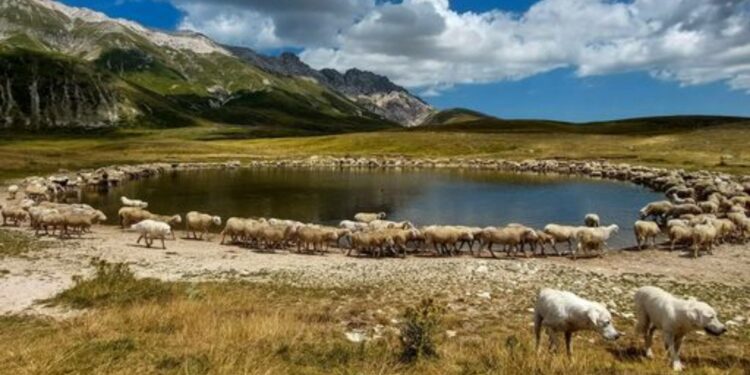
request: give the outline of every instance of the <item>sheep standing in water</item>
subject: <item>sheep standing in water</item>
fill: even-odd
[[[222,222],[220,216],[213,216],[195,211],[191,211],[186,216],[186,237],[190,240],[192,232],[192,238],[202,240],[204,236],[208,234],[212,226],[220,226]],[[201,233],[199,237],[197,233]]]

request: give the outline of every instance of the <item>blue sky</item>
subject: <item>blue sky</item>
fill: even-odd
[[[429,54],[446,52],[425,43],[421,51],[413,46],[428,38],[436,39],[435,28],[444,33],[458,20],[468,22],[463,28],[475,27],[482,38],[502,33],[505,28],[560,28],[561,38],[576,39],[575,30],[568,32],[567,20],[578,14],[559,15],[563,7],[554,7],[569,0],[543,0],[549,11],[526,13],[538,0],[455,0],[445,9],[435,6],[436,12],[414,4],[385,4],[380,0],[375,8],[351,9],[352,19],[361,23],[347,32],[348,23],[335,28],[336,38],[329,35],[313,36],[295,34],[292,28],[286,34],[283,27],[291,17],[285,10],[262,4],[254,8],[247,4],[264,1],[219,0],[214,2],[206,0],[62,0],[69,5],[92,8],[110,16],[131,19],[150,27],[171,30],[187,24],[223,42],[241,44],[272,54],[285,50],[300,52],[305,61],[316,67],[329,66],[339,69],[355,66],[388,75],[418,93],[426,94],[424,99],[439,108],[465,107],[504,118],[540,118],[581,122],[630,117],[682,114],[704,114],[750,116],[750,75],[738,68],[750,64],[750,57],[742,56],[736,66],[722,66],[724,60],[710,61],[718,52],[709,50],[712,44],[727,50],[750,42],[742,33],[732,41],[710,31],[730,21],[718,19],[717,12],[706,13],[706,25],[679,35],[695,38],[674,40],[668,30],[643,41],[642,48],[674,42],[671,49],[629,61],[629,54],[617,54],[613,61],[609,55],[583,61],[568,57],[575,46],[557,51],[541,50],[527,60],[511,61],[499,51],[514,50],[506,44],[488,45],[485,54],[498,56],[479,63],[474,59],[452,61],[435,68],[437,58]],[[626,37],[630,31],[622,26],[624,17],[615,18],[612,24],[599,25],[598,21],[625,8],[593,8],[587,13],[604,12],[592,20],[590,34],[603,35],[618,27]],[[426,36],[402,47],[393,35],[377,35],[380,30],[403,27],[394,23],[411,14],[404,29],[405,34]],[[277,35],[264,39],[254,37],[264,33],[253,24],[265,21],[274,22]],[[488,15],[493,11],[512,12],[511,19],[528,18],[527,23],[499,22]],[[675,17],[681,9],[644,9],[653,12],[655,18],[664,11]],[[705,49],[680,50],[681,55],[669,55],[670,50],[695,44]],[[367,51],[346,51],[373,42],[372,59]],[[588,44],[619,45],[620,40],[594,40]],[[466,12],[488,16],[479,22],[463,16]],[[229,22],[234,33],[225,33],[226,23],[216,27],[217,19]],[[454,56],[471,55],[460,46],[455,48]],[[378,25],[390,15],[396,18],[385,27]],[[216,8],[200,14],[195,9],[206,10],[205,3]],[[585,20],[576,18],[571,21],[571,29]],[[350,13],[336,14],[334,19],[345,19]],[[536,44],[529,44],[520,51],[532,50]],[[696,35],[705,39],[715,37],[717,41],[695,39]],[[603,6],[613,6],[611,1],[602,0]],[[215,16],[226,9],[229,16]],[[384,52],[394,63],[383,60]],[[327,23],[310,17],[311,22]],[[738,12],[750,8],[746,3]],[[544,21],[535,24],[535,16]],[[368,39],[358,39],[364,32]]]

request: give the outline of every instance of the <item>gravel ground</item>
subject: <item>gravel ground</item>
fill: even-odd
[[[745,246],[724,245],[715,251],[715,255],[692,259],[680,253],[661,250],[631,251],[614,251],[601,258],[572,260],[558,257],[519,259],[479,259],[470,257],[440,258],[429,256],[411,256],[404,259],[347,258],[336,249],[325,255],[303,255],[280,251],[269,253],[228,245],[220,245],[216,236],[210,242],[181,239],[167,242],[167,250],[146,248],[135,244],[137,234],[114,227],[94,227],[94,232],[79,239],[61,241],[55,238],[42,238],[49,246],[18,258],[7,258],[0,261],[3,274],[0,278],[0,313],[27,313],[59,316],[67,313],[42,307],[36,301],[50,297],[70,286],[73,275],[87,275],[91,272],[90,261],[94,256],[112,262],[128,262],[138,276],[173,281],[239,280],[279,283],[311,287],[351,288],[364,287],[370,299],[395,313],[402,306],[394,305],[394,301],[414,301],[426,296],[437,296],[447,301],[450,308],[469,317],[489,316],[522,306],[531,308],[536,289],[547,286],[567,289],[608,304],[615,314],[626,319],[632,318],[630,307],[634,290],[643,285],[657,285],[681,295],[701,298],[716,306],[724,318],[741,325],[749,318],[750,304],[750,254]]]

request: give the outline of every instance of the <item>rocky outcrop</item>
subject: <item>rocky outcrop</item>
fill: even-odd
[[[319,71],[312,68],[299,59],[297,55],[290,53],[283,53],[277,57],[266,56],[247,48],[224,46],[232,53],[250,63],[266,71],[282,75],[308,77],[347,97],[371,112],[389,120],[405,126],[416,126],[421,124],[431,115],[435,112],[434,108],[402,87],[395,84],[386,77],[370,72],[357,69],[350,69],[343,74],[333,69],[323,69]]]
[[[29,54],[15,54],[0,57],[0,127],[34,129],[76,127],[96,128],[116,125],[120,119],[117,92],[109,88],[107,77],[79,68],[76,64],[46,59],[43,55]]]

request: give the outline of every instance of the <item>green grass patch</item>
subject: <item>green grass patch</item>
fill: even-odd
[[[78,309],[100,307],[123,306],[141,302],[151,301],[164,302],[174,297],[178,285],[166,283],[156,279],[147,278],[137,279],[125,263],[109,263],[103,260],[95,259],[91,263],[96,269],[95,276],[87,280],[79,276],[74,277],[75,286],[61,293],[47,302],[52,306],[63,305]]]
[[[11,257],[19,257],[31,252],[37,251],[43,248],[43,244],[32,236],[27,234],[14,231],[4,230],[0,229],[0,258]]]

